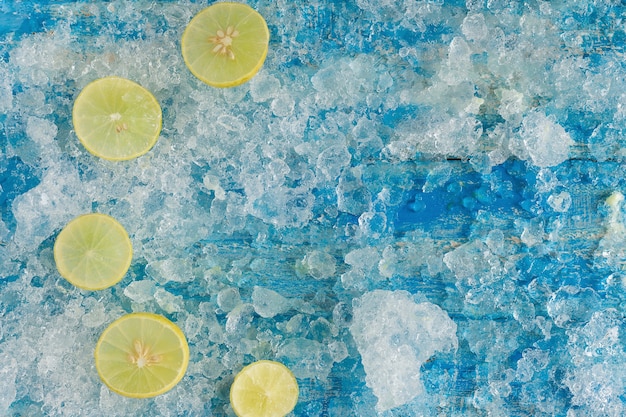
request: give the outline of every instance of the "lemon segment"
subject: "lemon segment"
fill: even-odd
[[[244,367],[236,376],[231,387],[230,394],[231,405],[237,417],[283,417],[293,410],[298,400],[299,388],[296,380],[291,371],[282,363],[266,360],[261,360]]]
[[[134,398],[149,398],[165,393],[174,387],[183,377],[187,369],[189,358],[189,350],[186,338],[180,328],[163,316],[151,313],[131,313],[116,320],[106,328],[98,340],[95,350],[95,365],[101,380],[113,391],[121,395]]]
[[[70,221],[62,230],[56,238],[53,250],[54,257],[57,269],[61,276],[74,285],[85,290],[99,290],[107,288],[117,283],[124,277],[130,266],[133,254],[131,241],[124,227],[116,220],[108,215],[97,213],[92,213],[79,216]]]
[[[162,113],[160,105],[154,96],[147,90],[135,82],[123,78],[111,76],[99,79],[92,82],[83,89],[76,99],[73,108],[73,124],[77,137],[87,151],[94,155],[108,160],[117,161],[133,159],[146,153],[152,148],[158,139],[162,125]]]
[[[269,30],[263,17],[256,11],[247,5],[238,3],[223,2],[213,4],[198,13],[190,22],[182,35],[181,44],[183,58],[191,73],[205,83],[214,87],[233,87],[241,84],[252,78],[263,65],[268,51],[269,37]]]

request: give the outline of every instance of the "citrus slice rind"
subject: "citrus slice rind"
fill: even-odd
[[[130,313],[116,320],[105,329],[97,342],[94,354],[96,369],[103,383],[114,392],[127,397],[136,398],[149,398],[165,393],[174,387],[183,377],[187,369],[189,358],[189,350],[186,338],[180,328],[165,317],[151,313]]]
[[[91,154],[108,160],[117,161],[133,159],[146,153],[154,146],[160,134],[162,125],[162,113],[160,105],[154,96],[148,90],[136,83],[124,78],[112,76],[98,79],[85,86],[74,102],[72,118],[75,132],[80,142]]]
[[[256,11],[246,4],[226,2],[214,4],[200,11],[190,22],[182,35],[181,44],[183,58],[190,72],[203,82],[214,87],[232,87],[242,84],[252,78],[263,65],[268,51],[269,37],[269,30],[263,17]]]
[[[57,269],[61,276],[74,285],[84,290],[101,290],[116,284],[124,277],[130,266],[133,254],[132,245],[128,234],[122,225],[115,219],[107,215],[99,213],[92,213],[79,216],[70,221],[57,236],[54,244],[53,253]]]
[[[299,389],[296,379],[290,370],[283,363],[267,360],[260,360],[245,367],[237,374],[231,386],[230,395],[231,406],[238,417],[282,417],[291,412],[297,404],[299,393]]]

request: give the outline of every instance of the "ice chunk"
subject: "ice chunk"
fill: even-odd
[[[569,330],[568,351],[572,357],[571,362],[576,366],[569,371],[564,381],[573,396],[571,403],[583,413],[575,415],[591,415],[617,417],[625,416],[626,408],[623,399],[626,392],[626,353],[620,340],[622,331],[625,324],[623,314],[612,308],[594,312],[588,323],[581,327]]]
[[[291,308],[291,302],[286,298],[274,291],[266,288],[255,286],[252,295],[253,306],[256,313],[265,318],[271,318],[279,314],[281,314],[287,311]]]
[[[513,89],[502,89],[498,91],[500,96],[500,104],[497,112],[507,121],[516,124],[521,122],[523,113],[525,112],[528,106],[523,94]]]
[[[124,295],[129,298],[133,301],[137,303],[144,303],[153,300],[156,287],[153,281],[149,280],[138,280],[130,283],[124,290]]]
[[[332,59],[327,61],[325,65],[311,79],[312,87],[317,91],[316,100],[321,107],[330,108],[342,104],[351,105],[364,100],[367,96],[367,92],[375,92],[378,75],[377,72],[371,69],[379,67],[374,57],[366,54],[361,54],[352,59],[350,58]]]
[[[17,361],[6,353],[0,354],[0,381],[2,381],[2,388],[0,391],[0,414],[5,415],[9,415],[8,410],[11,404],[15,401],[17,392],[16,383],[15,383],[17,375],[18,367]]]
[[[527,159],[526,155],[528,155],[533,164],[540,167],[548,167],[555,166],[565,161],[569,156],[569,152],[570,148],[574,143],[570,136],[561,125],[557,123],[555,118],[551,116],[546,116],[542,111],[533,111],[524,117],[520,131],[520,138],[516,141],[512,139],[513,147],[512,151],[518,155],[521,159]]]
[[[184,303],[182,295],[175,295],[165,290],[165,289],[160,288],[155,291],[154,297],[158,304],[163,310],[169,314],[176,312],[184,311]]]
[[[313,216],[312,209],[315,198],[310,190],[304,187],[292,188],[280,186],[268,188],[262,195],[255,196],[256,191],[251,192],[250,204],[247,207],[249,213],[261,219],[266,222],[273,224],[279,227],[296,227],[306,224]],[[249,190],[253,188],[251,183],[247,188]]]
[[[300,263],[302,268],[311,276],[317,280],[321,280],[331,278],[335,275],[336,267],[336,262],[334,257],[330,253],[315,250],[306,254]]]
[[[561,191],[563,192],[553,194],[549,196],[547,201],[551,208],[557,212],[563,213],[568,211],[572,203],[572,199],[570,193],[565,191]]]
[[[194,278],[194,272],[191,264],[187,259],[170,257],[172,258],[150,262],[146,267],[146,271],[147,275],[153,278],[157,282],[162,285],[170,281],[183,283],[192,281]]]
[[[319,342],[313,340],[302,338],[293,338],[286,341],[277,349],[277,358],[288,365],[296,377],[301,379],[310,378],[316,378],[323,381],[327,378],[334,362],[326,346]]]
[[[104,323],[106,319],[104,304],[93,297],[89,297],[84,300],[83,304],[85,308],[85,314],[81,318],[82,324],[88,327],[92,328],[97,327]]]
[[[250,94],[254,102],[264,102],[276,96],[276,95],[280,90],[281,84],[279,80],[275,77],[266,73],[265,71],[261,70],[250,82]]]
[[[454,272],[462,285],[477,286],[483,284],[489,284],[500,280],[506,272],[499,257],[492,253],[488,246],[480,241],[476,240],[464,244],[445,254],[443,259],[447,267]]]
[[[210,174],[206,174],[203,178],[203,184],[208,190],[213,191],[216,199],[221,200],[225,200],[225,193],[224,189],[220,186],[219,178],[215,176]]]
[[[570,327],[574,325],[586,322],[591,317],[594,307],[599,304],[600,298],[596,292],[590,288],[580,288],[572,286],[563,286],[553,293],[547,304],[547,309],[548,313],[558,327]]]
[[[347,348],[344,342],[338,341],[334,341],[328,344],[328,348],[331,356],[334,362],[341,362],[349,356]]]
[[[339,176],[344,167],[350,165],[351,155],[347,148],[343,145],[334,145],[327,148],[320,153],[317,159],[316,168],[323,178],[333,181]]]
[[[609,210],[609,215],[606,221],[606,230],[604,235],[600,241],[595,254],[596,258],[605,259],[608,265],[617,269],[621,269],[626,262],[626,225],[624,222],[623,213],[624,195],[619,192],[615,192],[606,199],[606,204]]]
[[[58,130],[57,126],[51,121],[34,116],[30,116],[27,120],[26,127],[26,133],[32,140],[43,146],[48,146],[52,144],[55,137],[56,137]]]
[[[272,101],[271,106],[272,113],[276,116],[281,117],[285,117],[290,115],[293,113],[295,106],[295,99],[287,92],[284,91],[279,95]]]
[[[40,184],[15,199],[13,203],[13,213],[17,223],[17,228],[13,240],[20,249],[27,251],[35,249],[56,230],[60,228],[74,216],[91,211],[91,199],[82,190],[78,173],[76,167],[60,163],[53,166],[46,171]]]
[[[337,202],[339,210],[355,215],[360,215],[368,209],[371,202],[371,195],[363,183],[361,178],[362,174],[360,168],[351,168],[353,169],[344,170],[340,176],[338,185],[336,189],[337,197]]]
[[[469,79],[472,70],[472,66],[470,58],[471,54],[471,49],[465,40],[460,37],[454,37],[450,44],[448,52],[448,59],[446,63],[443,67],[440,76],[448,85],[456,85]]]
[[[8,113],[11,109],[13,105],[13,94],[12,90],[10,73],[6,65],[0,62],[0,113]]]
[[[517,364],[516,377],[520,382],[527,382],[532,380],[534,374],[546,368],[549,362],[549,352],[538,349],[534,349],[528,348],[522,352],[522,358],[518,360]]]
[[[381,257],[377,249],[373,247],[363,247],[365,248],[354,249],[346,255],[344,260],[346,264],[350,265],[351,269],[341,275],[341,281],[344,288],[352,288],[362,290],[368,288],[369,282],[380,280],[381,276],[378,272],[378,265]]]
[[[416,303],[407,291],[395,291],[375,290],[354,301],[354,317],[350,330],[359,351],[366,374],[366,382],[378,399],[377,410],[384,411],[407,403],[425,391],[420,376],[420,368],[436,351],[444,351],[458,348],[458,340],[456,334],[457,326],[441,308],[429,302]]]
[[[233,310],[237,305],[241,304],[241,300],[238,288],[234,287],[229,287],[220,291],[217,296],[217,301],[219,308],[223,311],[227,313]]]
[[[387,215],[383,212],[376,212],[368,211],[361,214],[358,219],[359,231],[362,236],[368,236],[372,237],[376,239],[380,237],[382,233],[386,230],[387,224]]]
[[[488,28],[486,24],[485,19],[483,15],[478,13],[479,14],[470,14],[466,16],[462,23],[461,30],[466,39],[475,43],[479,43],[485,40],[489,35]]]

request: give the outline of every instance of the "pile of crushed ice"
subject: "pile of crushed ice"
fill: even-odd
[[[625,302],[626,230],[623,205],[626,114],[625,7],[618,1],[464,1],[390,0],[248,2],[267,19],[272,36],[267,60],[259,75],[243,86],[223,91],[204,86],[185,69],[178,42],[186,24],[203,5],[187,1],[51,3],[31,9],[19,2],[2,3],[0,51],[0,263],[0,415],[231,415],[227,393],[234,373],[253,359],[279,359],[292,368],[302,387],[295,415],[444,415],[623,416],[626,412]],[[152,400],[132,401],[109,392],[97,379],[92,358],[94,342],[108,323],[128,311],[152,311],[167,315],[185,331],[192,353],[188,374],[174,390]],[[109,74],[130,78],[154,92],[164,111],[162,136],[150,153],[133,161],[113,163],[94,158],[79,145],[70,125],[73,99],[86,83]],[[129,230],[135,254],[129,275],[112,289],[96,292],[79,291],[58,276],[51,253],[55,235],[73,216],[93,210],[115,216]]]

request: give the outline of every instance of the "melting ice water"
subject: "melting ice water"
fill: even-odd
[[[303,388],[294,415],[321,416],[432,415],[461,416],[624,416],[626,397],[624,316],[626,297],[623,196],[625,189],[626,69],[624,59],[626,8],[618,1],[379,1],[249,1],[267,20],[271,33],[270,51],[262,71],[248,83],[226,91],[207,87],[190,75],[179,54],[179,40],[186,23],[206,4],[186,1],[41,2],[37,5],[9,0],[0,7],[0,203],[0,416],[232,415],[227,393],[235,372],[255,359],[277,359],[290,366]],[[99,333],[114,319],[130,311],[151,311],[166,315],[182,328],[190,342],[191,362],[186,376],[170,393],[145,401],[128,400],[108,391],[99,381],[93,365],[93,349]],[[71,129],[72,100],[88,82],[110,74],[129,78],[154,92],[164,111],[162,136],[148,155],[121,164],[91,157],[80,145]],[[57,275],[52,255],[53,240],[65,223],[80,213],[100,211],[116,217],[131,234],[135,254],[129,275],[113,288],[97,292],[78,291]]]

